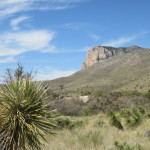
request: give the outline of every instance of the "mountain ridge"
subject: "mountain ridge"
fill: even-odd
[[[136,50],[142,49],[144,49],[138,46],[134,45],[135,46],[125,47],[121,47],[115,48],[117,47],[103,46],[95,46],[91,48],[88,52],[86,56],[85,62],[82,65],[81,70],[88,68],[94,65],[95,64],[99,63],[103,60],[111,58],[117,56],[119,56],[126,53]]]

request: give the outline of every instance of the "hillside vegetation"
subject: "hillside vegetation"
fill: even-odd
[[[50,81],[45,81],[46,85],[47,83],[51,89],[58,90],[60,86],[60,84],[64,83],[64,90],[65,90],[69,93],[77,93],[81,94],[82,91],[98,91],[96,90],[105,91],[131,91],[146,92],[149,90],[150,86],[150,49],[147,49],[141,48],[124,54],[119,56],[109,58],[109,59],[102,60],[98,63],[89,68],[80,71],[76,73],[71,76]]]

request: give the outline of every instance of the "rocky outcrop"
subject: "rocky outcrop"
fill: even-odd
[[[141,48],[137,46],[125,47],[121,47],[117,48],[105,46],[96,46],[94,47],[89,50],[87,55],[86,58],[85,62],[82,65],[82,70],[90,67],[102,61],[102,60],[109,59],[109,58],[121,55],[134,50],[141,49]]]

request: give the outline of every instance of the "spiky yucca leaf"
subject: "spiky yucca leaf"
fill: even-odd
[[[41,149],[41,145],[45,139],[45,134],[50,133],[51,133],[51,129],[56,126],[55,125],[52,119],[54,116],[52,111],[50,112],[46,111],[47,106],[43,105],[43,101],[47,99],[46,91],[45,89],[40,82],[34,82],[29,78],[23,78],[19,80],[12,80],[11,82],[7,82],[1,86],[0,91],[0,149],[5,150],[24,150],[35,149],[39,150]]]

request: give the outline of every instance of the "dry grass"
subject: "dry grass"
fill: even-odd
[[[124,143],[125,142],[129,144],[135,146],[133,145],[139,144],[142,146],[143,150],[150,150],[150,140],[146,135],[145,137],[145,132],[150,130],[150,119],[145,120],[142,125],[137,128],[133,129],[126,129],[123,131],[116,129],[118,128],[112,127],[109,123],[109,119],[104,114],[100,114],[96,116],[73,118],[76,120],[82,120],[84,121],[84,125],[82,127],[78,127],[72,130],[66,129],[64,129],[60,131],[56,131],[58,135],[48,137],[48,142],[43,149],[44,150],[109,150],[113,148],[114,148],[114,142],[117,141],[120,143]],[[103,122],[105,123],[103,125],[102,121]]]

